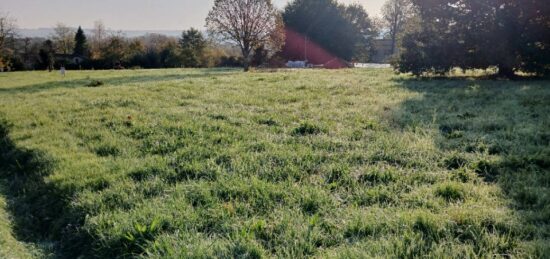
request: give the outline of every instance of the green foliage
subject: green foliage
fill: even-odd
[[[201,61],[203,58],[205,50],[207,43],[203,36],[201,32],[193,28],[183,32],[182,36],[179,40],[181,50],[181,54],[183,59],[183,66],[188,67],[198,67],[202,65]]]
[[[101,145],[95,149],[95,153],[99,156],[103,157],[112,156],[117,156],[120,152],[119,148],[113,145],[108,144],[105,144]]]
[[[544,75],[550,71],[550,49],[545,47],[550,43],[550,22],[550,11],[542,0],[531,1],[527,4],[523,1],[469,0],[457,5],[455,1],[442,0],[438,1],[432,1],[412,0],[413,4],[418,11],[420,23],[417,27],[409,31],[403,38],[401,55],[394,67],[401,72],[411,72],[416,75],[435,74],[441,75],[449,72],[456,67],[464,69],[487,69],[493,67],[498,68],[499,75],[507,77],[513,77],[515,72],[523,72]]]
[[[395,171],[391,170],[379,170],[375,169],[364,174],[360,175],[359,180],[361,183],[372,184],[374,185],[379,184],[387,184],[393,182],[397,180],[397,176]]]
[[[143,225],[139,223],[135,223],[133,229],[127,232],[124,236],[124,253],[131,255],[140,255],[143,251],[143,247],[145,247],[149,241],[154,240],[156,235],[160,232],[162,227],[161,223],[159,219],[153,219],[150,224]]]
[[[436,195],[441,197],[447,200],[448,201],[459,201],[464,199],[466,195],[466,192],[463,186],[457,183],[446,183],[437,187],[435,193]]]
[[[315,70],[241,73],[230,69],[170,69],[164,70],[74,71],[61,80],[57,74],[44,72],[10,73],[0,79],[0,257],[71,258],[85,257],[116,258],[150,257],[155,258],[306,258],[404,258],[493,257],[544,258],[548,251],[550,224],[548,124],[550,104],[544,101],[549,92],[547,81],[497,81],[457,78],[450,80],[421,80],[383,70]],[[93,79],[104,83],[100,88],[84,87]],[[461,138],[448,137],[454,132],[461,132]]]
[[[375,34],[372,23],[366,12],[362,6],[354,4],[347,6],[340,4],[333,0],[297,0],[291,2],[286,6],[283,14],[283,18],[286,26],[306,36],[321,46],[325,48],[328,52],[346,60],[356,59],[365,62],[369,59],[372,49],[371,40]]]
[[[112,35],[107,41],[103,46],[102,44],[101,52],[102,62],[104,62],[106,67],[113,68],[117,68],[121,67],[123,62],[126,57],[126,53],[125,51],[127,46],[127,42],[123,36],[117,35]]]
[[[444,164],[449,170],[462,168],[468,164],[468,160],[456,153],[444,159]]]
[[[55,49],[52,41],[50,40],[46,40],[42,45],[39,51],[40,67],[44,69],[48,69],[49,71],[53,70],[54,62],[55,64]]]
[[[88,57],[89,55],[89,51],[87,43],[87,39],[81,27],[79,25],[77,32],[76,32],[74,41],[75,43],[73,54],[74,55],[81,57]]]

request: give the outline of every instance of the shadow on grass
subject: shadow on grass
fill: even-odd
[[[550,89],[548,80],[528,80],[512,81],[478,80],[470,78],[459,78],[443,80],[423,79],[402,79],[394,80],[398,87],[420,94],[419,98],[410,99],[401,104],[395,116],[395,122],[405,129],[416,130],[428,127],[435,130],[434,142],[445,157],[443,162],[451,170],[463,168],[476,173],[479,177],[489,183],[498,185],[506,196],[512,202],[510,206],[520,215],[522,233],[519,239],[537,243],[535,253],[542,257],[550,253],[550,170]]]
[[[148,75],[126,76],[105,77],[89,78],[84,78],[73,80],[67,80],[51,81],[37,84],[27,85],[10,88],[0,88],[0,93],[12,94],[23,93],[33,93],[60,88],[75,88],[86,87],[93,80],[98,80],[104,83],[103,87],[114,86],[121,86],[130,84],[154,82],[161,82],[190,79],[213,78],[217,76],[231,75],[237,72],[236,70],[226,69],[215,69],[213,70],[206,70],[201,73],[184,73],[186,72],[160,75]]]
[[[86,251],[88,237],[83,233],[78,232],[78,224],[82,223],[85,215],[80,215],[71,209],[66,199],[67,195],[63,195],[61,191],[45,180],[55,167],[55,161],[50,157],[42,152],[17,147],[8,136],[9,128],[8,123],[0,118],[0,183],[4,188],[5,193],[1,193],[8,202],[8,210],[13,219],[13,231],[16,238],[20,241],[34,244],[47,254],[51,254],[56,258],[74,258],[78,256],[67,251]]]

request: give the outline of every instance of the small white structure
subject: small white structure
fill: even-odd
[[[386,64],[370,63],[355,63],[352,65],[356,68],[376,68],[380,69],[387,68],[391,68],[391,66],[390,64]]]
[[[288,61],[286,64],[287,67],[290,68],[306,68],[307,66],[307,61]]]

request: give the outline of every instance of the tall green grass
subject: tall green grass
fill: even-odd
[[[420,80],[383,70],[316,70],[240,73],[236,70],[178,70],[97,71],[70,72],[63,80],[53,73],[39,72],[0,74],[0,104],[2,141],[1,190],[0,216],[10,221],[0,225],[0,242],[13,245],[0,247],[0,252],[16,258],[39,257],[201,257],[257,258],[272,257],[394,257],[475,258],[500,257],[543,258],[550,253],[550,90],[548,81],[494,81],[465,78]]]

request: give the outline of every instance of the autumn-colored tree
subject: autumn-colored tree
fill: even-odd
[[[15,39],[16,31],[15,20],[8,15],[0,13],[0,70],[4,70],[4,68],[9,67],[9,60],[8,56],[10,56],[13,49],[8,47],[10,41],[12,41]]]
[[[72,54],[72,52],[74,48],[74,38],[75,32],[69,27],[62,23],[58,23],[54,29],[54,33],[52,36],[52,38],[57,49],[57,52],[63,54]]]
[[[127,45],[127,39],[122,36],[123,35],[115,34],[109,37],[101,49],[101,55],[106,66],[110,68],[120,68],[126,56]]]
[[[91,58],[96,59],[101,59],[101,49],[104,48],[105,43],[108,36],[106,27],[102,21],[95,21],[94,23],[94,27],[92,30],[91,40],[90,42]]]

